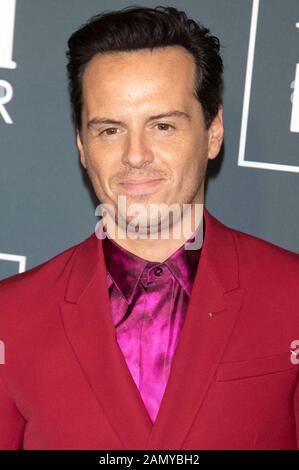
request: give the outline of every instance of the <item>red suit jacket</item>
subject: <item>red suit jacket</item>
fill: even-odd
[[[291,353],[291,343],[299,340],[299,255],[227,226],[210,214],[205,207],[205,238],[185,321],[173,362],[169,378],[156,421],[152,424],[117,342],[112,321],[101,240],[93,233],[85,240],[26,272],[12,276],[0,282],[0,340],[5,344],[5,364],[0,364],[0,449],[229,449],[299,449],[299,365],[290,359],[291,355],[297,359],[296,352]]]

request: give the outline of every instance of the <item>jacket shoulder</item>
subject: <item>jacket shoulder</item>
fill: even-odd
[[[294,263],[294,266],[298,265],[299,259],[299,254],[264,239],[237,229],[232,227],[228,227],[232,235],[239,254],[242,257],[249,257],[253,260],[258,260],[258,256],[262,257],[264,262],[268,260],[272,262]]]
[[[7,305],[14,305],[18,304],[34,302],[42,296],[44,297],[58,288],[67,274],[69,266],[76,250],[86,243],[93,235],[93,234],[84,240],[60,252],[51,258],[24,272],[15,274],[4,279],[0,280],[0,315],[4,314]]]
[[[280,263],[280,262],[288,264],[290,263],[294,265],[294,267],[298,266],[299,258],[299,254],[259,237],[238,229],[217,218],[206,210],[212,231],[217,234],[217,239],[220,244],[222,240],[226,239],[228,234],[230,239],[229,246],[232,240],[240,260],[260,263],[260,261],[274,263]]]
[[[240,276],[240,280],[249,284],[253,283],[258,284],[272,286],[272,288],[284,289],[291,292],[296,292],[299,275],[299,254],[261,238],[231,227],[229,228],[235,247],[238,258]]]

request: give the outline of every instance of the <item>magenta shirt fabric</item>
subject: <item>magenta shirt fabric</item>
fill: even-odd
[[[122,247],[113,240],[108,238],[103,239],[103,249],[107,271],[107,281],[114,325],[116,329],[116,338],[151,420],[155,421],[167,382],[172,362],[184,321],[189,300],[199,260],[201,249],[184,250],[184,245],[176,251],[164,262],[150,262],[135,255]],[[189,241],[195,240],[192,236]]]

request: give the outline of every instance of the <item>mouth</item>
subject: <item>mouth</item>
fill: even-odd
[[[120,187],[127,192],[133,194],[144,194],[149,193],[158,188],[161,183],[165,179],[139,179],[133,180],[127,180],[123,182],[120,183]]]

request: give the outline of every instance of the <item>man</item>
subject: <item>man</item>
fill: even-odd
[[[29,271],[3,280],[0,285],[0,336],[5,346],[5,363],[0,366],[0,449],[299,449],[299,386],[296,348],[299,337],[298,255],[250,235],[228,227],[211,215],[205,206],[201,217],[199,208],[204,205],[204,186],[208,159],[217,158],[223,141],[222,98],[222,62],[219,52],[219,41],[205,28],[173,8],[131,8],[94,17],[69,38],[68,65],[69,86],[80,161],[87,172],[98,200],[107,208],[109,222],[82,242]],[[169,237],[121,237],[132,221],[132,213],[119,206],[119,196],[125,197],[127,207],[140,202],[146,208],[160,203],[190,207],[191,226],[176,238],[174,232],[185,213],[171,220]],[[140,235],[149,233],[152,220],[146,213],[139,221]],[[164,234],[162,214],[153,225],[155,235]],[[201,239],[202,243],[188,250],[188,244]],[[111,224],[113,210],[116,214],[116,232]]]

